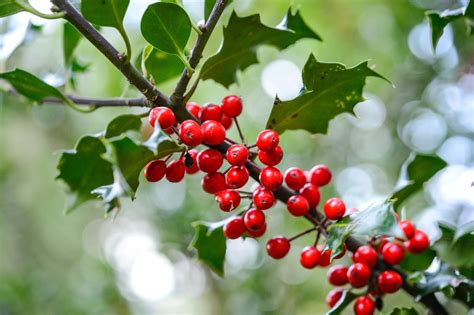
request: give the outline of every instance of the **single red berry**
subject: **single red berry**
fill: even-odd
[[[154,129],[158,113],[161,111],[160,107],[155,107],[151,109],[149,113],[148,120],[150,124]]]
[[[199,119],[201,108],[198,103],[192,102],[188,102],[186,105],[186,109],[197,119]]]
[[[321,256],[321,252],[317,249],[311,246],[305,246],[301,252],[300,257],[300,262],[303,267],[308,269],[312,269],[316,267],[317,266]]]
[[[300,169],[296,167],[291,167],[286,171],[284,176],[285,182],[289,188],[290,188],[297,191],[301,189],[306,183],[306,178],[304,172]]]
[[[218,192],[229,188],[226,183],[224,174],[218,172],[216,173],[210,173],[205,175],[202,180],[201,183],[202,186],[204,191],[211,194],[214,194]]]
[[[328,271],[327,275],[328,281],[331,284],[335,286],[340,286],[344,285],[348,283],[347,273],[348,269],[346,266],[342,265],[338,265],[331,267]]]
[[[321,256],[318,262],[318,265],[322,267],[326,267],[330,265],[331,263],[331,257],[332,251],[329,249],[324,250],[324,246],[318,244],[317,249],[321,252]]]
[[[280,236],[277,236],[272,238],[267,242],[266,247],[268,255],[275,259],[280,259],[286,256],[290,249],[290,243],[288,239],[284,237]]]
[[[354,263],[354,264],[350,266],[347,273],[348,281],[354,288],[359,288],[364,286],[367,284],[371,274],[371,272],[368,266],[364,264],[360,263]]]
[[[255,238],[261,237],[261,236],[265,234],[267,227],[266,223],[259,229],[254,231],[252,230],[247,230],[247,233],[251,236]]]
[[[208,120],[204,122],[203,122],[201,126],[202,134],[203,138],[203,142],[209,145],[218,145],[224,142],[226,136],[226,132],[224,126],[218,121],[212,120]]]
[[[227,130],[232,126],[233,120],[232,118],[226,115],[222,115],[222,117],[220,121],[222,125],[223,125],[226,130]]]
[[[287,208],[290,213],[295,216],[305,216],[309,211],[309,204],[308,202],[303,196],[299,195],[292,195],[287,201]]]
[[[227,149],[226,154],[226,158],[229,163],[230,164],[234,166],[240,166],[244,165],[247,161],[249,156],[249,152],[247,147],[245,145],[239,144],[233,144]]]
[[[166,107],[157,107],[155,111],[156,111],[156,121],[158,121],[158,123],[161,129],[166,129],[172,127],[176,122],[175,116],[172,110]]]
[[[378,255],[374,248],[368,245],[363,245],[358,248],[354,254],[353,258],[355,263],[361,263],[366,265],[370,268],[374,267],[377,262],[378,258]]]
[[[198,151],[193,149],[187,152],[183,158],[186,168],[186,173],[189,174],[194,174],[198,172],[200,170],[198,165],[197,160]]]
[[[355,315],[372,315],[374,312],[375,308],[375,304],[373,300],[369,297],[367,296],[364,296],[357,298],[354,304],[354,311]]]
[[[270,190],[275,190],[280,187],[283,181],[283,177],[281,173],[277,168],[271,167],[265,167],[261,172],[259,178],[261,185],[266,188]]]
[[[414,236],[415,232],[415,228],[413,224],[410,221],[406,220],[400,220],[398,224],[403,231],[405,235],[408,239],[410,239]]]
[[[201,108],[200,117],[199,117],[202,123],[203,122],[210,120],[220,121],[222,117],[222,110],[220,106],[215,104],[211,104],[209,103],[207,104],[206,104]]]
[[[381,237],[378,242],[377,251],[380,253],[382,253],[383,248],[388,242],[389,244],[389,240],[385,237]]]
[[[327,184],[330,182],[332,175],[329,169],[326,165],[315,165],[310,171],[310,181],[315,185],[319,187]]]
[[[249,173],[247,169],[243,166],[233,166],[227,171],[226,176],[226,182],[228,186],[235,189],[243,187],[248,181],[249,177]]]
[[[326,297],[326,301],[327,305],[331,308],[335,306],[342,296],[343,292],[344,291],[340,288],[335,288],[330,291]]]
[[[258,157],[259,159],[264,165],[269,166],[274,166],[280,163],[283,158],[284,153],[283,152],[282,148],[278,145],[275,149],[271,151],[266,152],[268,151],[259,150],[258,153]]]
[[[171,162],[167,165],[166,173],[166,177],[169,182],[177,182],[181,181],[184,177],[185,173],[185,167],[184,163],[180,158],[179,160],[175,160]]]
[[[332,198],[328,200],[327,200],[324,205],[324,210],[325,216],[329,219],[334,220],[338,220],[343,217],[345,213],[346,207],[344,203],[341,199],[337,198]]]
[[[203,135],[201,129],[201,128],[198,123],[192,120],[186,120],[181,123],[181,124],[179,128],[179,137],[182,142],[186,145],[192,147],[194,147],[200,145],[203,139]]]
[[[269,152],[273,151],[278,146],[279,142],[279,138],[278,133],[272,130],[264,130],[259,133],[256,140],[256,144],[259,150],[261,150]]]
[[[413,236],[410,240],[406,242],[406,247],[409,252],[413,254],[417,254],[422,252],[426,250],[429,246],[430,245],[430,241],[426,233],[420,230],[415,230],[415,232]]]
[[[397,265],[401,263],[403,260],[405,256],[405,250],[403,246],[397,243],[389,243],[385,244],[382,250],[382,256],[383,260],[389,264],[393,265]]]
[[[160,180],[165,176],[166,172],[166,164],[164,161],[160,160],[152,160],[145,166],[144,171],[144,175],[148,182],[156,182]]]
[[[230,117],[235,117],[239,116],[242,112],[243,108],[242,101],[239,97],[234,95],[229,95],[231,96],[226,96],[222,101],[222,110],[224,114]]]
[[[317,186],[311,183],[307,183],[299,190],[299,194],[306,198],[310,206],[311,207],[315,207],[319,204],[321,196],[319,190]]]
[[[253,201],[257,209],[264,210],[271,208],[275,203],[275,198],[272,192],[270,190],[261,187],[256,189],[253,193]]]
[[[265,217],[264,213],[260,210],[256,209],[250,209],[245,213],[244,218],[244,222],[248,231],[257,231],[261,229],[265,224]]]
[[[240,205],[241,199],[240,194],[234,190],[228,189],[227,189],[216,193],[215,198],[218,203],[221,210],[227,212],[228,212],[235,209],[236,208]]]
[[[215,172],[222,166],[223,162],[223,158],[220,152],[216,150],[212,149],[206,149],[198,153],[197,158],[197,162],[200,169],[204,172],[209,173],[213,173]]]
[[[226,223],[223,228],[224,234],[228,239],[236,239],[240,237],[244,232],[245,234],[246,228],[243,220],[241,217],[237,217]]]
[[[397,272],[393,271],[383,271],[378,277],[378,286],[379,290],[383,293],[393,293],[399,290],[402,286],[403,282],[402,278]]]

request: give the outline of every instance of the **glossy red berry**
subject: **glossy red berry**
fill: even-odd
[[[383,293],[393,293],[399,290],[402,286],[403,282],[402,278],[397,272],[393,271],[383,271],[378,277],[378,286],[379,290]]]
[[[226,174],[226,182],[228,186],[235,189],[243,187],[248,181],[249,177],[249,173],[247,169],[243,166],[234,166],[230,168]]]
[[[250,209],[245,213],[244,218],[244,222],[248,231],[257,231],[261,229],[265,224],[265,217],[264,213],[260,210],[256,209]]]
[[[340,288],[336,288],[332,290],[331,290],[326,297],[326,301],[327,305],[331,308],[335,306],[342,296],[343,292],[344,291]]]
[[[375,304],[373,300],[369,297],[367,296],[364,296],[357,298],[354,304],[354,311],[355,315],[372,315],[374,312],[375,308]]]
[[[268,255],[275,259],[280,259],[286,256],[290,249],[290,243],[288,239],[284,237],[280,236],[279,236],[271,238],[268,242],[267,241],[266,247]]]
[[[330,265],[331,263],[331,257],[332,251],[329,249],[324,250],[324,246],[318,245],[317,248],[321,253],[320,260],[319,258],[318,265],[322,267],[326,267]]]
[[[309,204],[308,202],[303,196],[299,195],[292,195],[287,201],[287,208],[290,213],[295,216],[304,216],[308,213],[309,209]]]
[[[269,151],[258,150],[258,157],[261,162],[267,166],[274,166],[278,164],[282,161],[283,157],[284,154],[282,149],[280,146],[276,146],[275,150]]]
[[[239,97],[234,95],[229,95],[231,96],[226,96],[222,101],[222,110],[224,114],[230,117],[235,117],[239,116],[242,112],[243,108],[242,101]]]
[[[310,171],[310,182],[319,187],[327,184],[330,182],[332,175],[329,169],[326,165],[315,165]]]
[[[186,173],[189,174],[194,174],[198,172],[200,170],[198,165],[197,160],[198,151],[193,149],[191,150],[189,150],[185,156],[183,158],[186,168]]]
[[[317,249],[311,246],[305,246],[301,252],[300,257],[300,262],[303,267],[308,269],[312,269],[316,267],[317,266],[321,256],[321,252]]]
[[[205,175],[202,180],[201,183],[204,191],[211,194],[214,194],[218,192],[229,188],[226,183],[224,174],[220,173],[216,172],[218,173],[210,173]]]
[[[378,255],[375,249],[368,245],[363,245],[358,248],[354,254],[353,258],[354,262],[364,264],[370,268],[374,267],[377,262],[378,258]]]
[[[224,142],[226,136],[226,132],[224,126],[218,121],[212,120],[208,120],[204,122],[203,122],[201,126],[202,134],[202,138],[203,142],[209,145],[218,145]]]
[[[311,183],[307,183],[299,190],[299,194],[306,198],[310,206],[311,207],[315,207],[319,204],[320,200],[320,194],[319,190],[317,186]]]
[[[228,189],[221,191],[217,193],[215,198],[218,203],[221,210],[227,212],[228,212],[235,209],[236,208],[240,205],[241,199],[240,194],[234,190]]]
[[[151,161],[145,166],[144,171],[144,175],[148,182],[156,182],[160,180],[165,176],[166,172],[166,164],[164,161],[160,160],[154,160],[152,161]]]
[[[286,171],[284,176],[285,182],[289,188],[290,188],[297,191],[303,187],[306,183],[306,177],[303,171],[300,169],[296,167],[291,167]]]
[[[410,239],[414,236],[415,232],[415,228],[413,224],[410,221],[406,220],[400,220],[398,224],[403,231],[405,235],[408,239]]]
[[[207,103],[209,104],[206,104],[201,108],[200,117],[201,122],[204,122],[210,120],[220,121],[222,117],[222,110],[220,106],[219,105],[213,104]]]
[[[160,111],[160,107],[155,107],[150,110],[148,118],[149,124],[154,128],[155,128],[155,124],[157,119],[157,116]]]
[[[280,187],[283,181],[283,176],[280,171],[276,168],[272,167],[265,167],[261,172],[259,178],[259,180],[262,186],[270,190],[275,190]]]
[[[239,144],[233,144],[227,149],[226,154],[226,158],[229,163],[230,164],[234,166],[240,166],[244,165],[247,161],[249,156],[249,152],[247,147],[245,145]]]
[[[272,130],[271,130],[266,129],[259,133],[256,140],[256,144],[259,150],[261,150],[269,152],[273,151],[278,146],[279,142],[279,138],[278,133]]]
[[[215,172],[222,166],[223,162],[223,158],[220,152],[216,150],[212,149],[206,149],[198,153],[197,158],[197,162],[200,169],[204,172],[209,173],[213,173]]]
[[[348,281],[354,288],[359,288],[364,286],[367,284],[371,274],[371,272],[368,266],[364,264],[360,263],[354,263],[354,264],[350,266],[347,273]]]
[[[405,250],[403,246],[397,243],[388,243],[386,244],[385,244],[382,250],[382,257],[385,262],[392,265],[396,265],[400,264],[403,260],[405,256]]]
[[[175,160],[171,162],[167,165],[166,173],[166,177],[169,182],[177,182],[181,181],[184,177],[185,173],[185,167],[184,163],[180,158],[179,160]]]
[[[265,234],[267,227],[266,222],[260,229],[253,231],[255,230],[247,230],[247,232],[250,236],[255,237],[255,238],[260,237]]]
[[[223,125],[226,130],[227,130],[232,126],[233,120],[232,118],[226,115],[222,115],[222,117],[220,121],[222,125]]]
[[[261,187],[256,189],[253,193],[253,201],[256,208],[261,210],[265,210],[271,208],[275,203],[275,198],[272,192],[270,190]]]
[[[199,119],[201,108],[198,103],[192,102],[188,102],[186,105],[186,109],[197,119]]]
[[[181,123],[181,124],[179,128],[179,137],[182,142],[186,145],[192,147],[193,147],[197,146],[201,144],[203,139],[203,135],[200,127],[199,124],[192,120],[186,120]]]
[[[415,232],[413,236],[410,240],[406,242],[406,247],[409,252],[413,254],[417,254],[422,252],[426,250],[429,246],[430,245],[430,241],[427,235],[423,231],[419,230],[415,230]]]
[[[175,116],[172,110],[166,107],[158,107],[154,109],[156,116],[156,118],[155,125],[157,121],[161,129],[166,129],[172,127],[176,122]]]
[[[246,228],[243,219],[239,217],[237,217],[226,223],[223,228],[224,234],[228,239],[236,239],[240,237],[244,232],[245,234]]]
[[[344,216],[346,209],[346,207],[344,203],[341,199],[337,198],[332,198],[328,200],[327,200],[324,205],[324,212],[326,217],[331,220],[338,220]]]
[[[344,285],[348,283],[347,273],[348,269],[346,266],[342,265],[338,265],[331,267],[328,271],[327,275],[328,281],[331,284],[335,286],[340,286]]]

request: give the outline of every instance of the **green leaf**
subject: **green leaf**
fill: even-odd
[[[403,233],[400,229],[394,215],[393,204],[389,201],[385,201],[385,202],[373,205],[362,211],[359,211],[343,218],[339,221],[331,225],[328,230],[328,237],[326,243],[325,249],[329,249],[332,251],[331,258],[333,258],[341,253],[343,244],[349,235],[354,236],[369,237],[381,235],[403,237]]]
[[[96,188],[113,183],[114,179],[113,174],[113,168],[111,163],[102,157],[106,152],[106,148],[100,139],[92,136],[85,136],[79,140],[75,150],[70,151],[66,151],[62,154],[57,167],[59,171],[57,178],[65,182],[69,189],[69,196],[66,208],[66,212],[70,212],[86,201],[97,198],[90,192]]]
[[[178,152],[183,152],[185,149],[185,147],[176,143],[173,139],[170,138],[168,134],[167,134],[158,127],[157,127],[154,132],[150,137],[144,144],[149,150],[153,151],[158,159],[162,158],[170,154]]]
[[[352,303],[355,299],[359,297],[359,295],[353,293],[352,291],[345,289],[342,294],[341,298],[338,301],[326,314],[327,315],[337,315],[342,314],[342,313],[347,306]]]
[[[419,313],[413,308],[407,308],[403,307],[405,308],[396,308],[388,315],[418,315]]]
[[[16,0],[3,0],[1,1],[0,2],[0,17],[4,17],[15,14],[25,10],[20,6],[18,5]],[[26,3],[25,4],[29,5],[29,4],[26,0],[22,2]]]
[[[197,250],[198,259],[205,263],[207,265],[220,276],[224,276],[224,262],[226,250],[226,239],[224,235],[222,226],[224,225],[226,221],[216,223],[212,223],[199,221],[192,224],[195,230],[195,235],[189,247]]]
[[[147,77],[151,77],[156,84],[159,84],[165,82],[178,76],[182,73],[183,69],[183,62],[177,56],[170,54],[165,53],[155,48],[151,45],[147,45],[143,50],[141,67],[143,72]]]
[[[466,267],[474,267],[474,252],[465,249],[474,248],[474,235],[469,231],[462,227],[460,231],[467,231],[461,235],[457,232],[457,228],[444,223],[439,223],[439,227],[441,231],[441,236],[432,246],[436,251],[440,259],[448,263],[457,268]]]
[[[141,126],[141,120],[140,116],[136,115],[126,114],[128,115],[122,115],[115,118],[109,123],[106,129],[105,134],[105,138],[110,138],[114,137],[119,136],[128,131],[131,130],[139,131]]]
[[[399,207],[405,200],[418,191],[423,188],[423,185],[440,170],[447,166],[446,162],[437,156],[419,155],[412,154],[407,160],[402,167],[401,174],[401,181],[403,181],[403,186],[399,187],[392,195],[390,198],[395,200],[394,206],[397,211]]]
[[[302,19],[299,13],[292,14],[289,10],[284,20],[277,28],[269,27],[261,23],[260,15],[253,15],[245,17],[240,17],[234,12],[233,12],[228,24],[224,29],[224,36],[223,43],[218,53],[208,59],[204,64],[201,71],[201,79],[212,79],[228,88],[234,82],[236,71],[245,69],[251,65],[257,63],[257,48],[262,45],[269,45],[280,49],[284,49],[301,39],[306,38],[310,38],[320,40],[320,37],[307,26]]]
[[[73,57],[73,53],[79,42],[81,38],[81,35],[76,29],[73,25],[68,22],[66,22],[63,27],[63,45],[64,61],[66,66],[68,67],[72,65]]]
[[[97,25],[109,27],[113,27],[117,29],[123,28],[123,20],[129,5],[129,0],[81,0],[81,11],[86,19],[92,23]]]
[[[292,100],[283,102],[276,98],[266,128],[274,130],[280,133],[292,129],[303,129],[313,133],[326,133],[329,125],[329,121],[339,114],[346,112],[353,113],[353,109],[356,104],[365,99],[362,96],[362,92],[367,76],[382,77],[367,66],[367,61],[353,68],[346,68],[344,65],[335,63],[321,63],[311,54],[303,69],[302,76],[304,84],[304,89],[300,95]]]
[[[423,271],[427,269],[431,264],[436,256],[436,252],[430,248],[419,254],[411,254],[406,252],[405,257],[400,266],[403,270],[408,272]]]

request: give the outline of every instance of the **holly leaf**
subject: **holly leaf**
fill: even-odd
[[[141,126],[141,118],[137,115],[128,114],[126,115],[122,115],[115,118],[109,123],[106,129],[105,134],[105,138],[110,138],[122,135],[124,133],[130,130],[139,131]]]
[[[404,270],[408,272],[424,271],[431,265],[433,261],[436,256],[436,252],[430,248],[419,254],[411,254],[408,252],[406,252],[404,260],[400,263],[400,267]]]
[[[419,313],[413,308],[408,308],[402,307],[404,308],[396,308],[388,315],[418,315]]]
[[[2,0],[0,3],[0,17],[4,17],[15,14],[24,10],[18,3],[18,2],[22,2],[22,4],[26,5],[30,6],[29,5],[28,1],[24,0],[23,1],[13,0]]]
[[[103,0],[99,1],[95,0],[81,0],[81,11],[85,18],[92,23],[98,25],[108,27],[112,27],[118,29],[123,29],[123,20],[129,5],[129,0]]]
[[[436,251],[440,259],[448,263],[457,268],[466,267],[474,267],[474,252],[466,249],[474,247],[474,234],[465,227],[460,227],[462,235],[458,232],[456,227],[443,223],[438,223],[441,232],[441,236],[432,246]]]
[[[305,38],[309,38],[320,40],[322,39],[306,25],[298,11],[293,15],[289,10],[283,21],[275,28],[262,24],[258,14],[245,17],[239,17],[234,11],[232,14],[228,24],[224,29],[223,43],[218,53],[208,59],[203,65],[201,72],[201,79],[212,79],[228,88],[235,80],[235,75],[238,70],[244,70],[251,65],[258,63],[256,51],[258,47],[262,45],[269,45],[281,49],[285,49],[299,40]]]
[[[341,253],[343,244],[349,235],[369,238],[373,236],[381,235],[403,237],[403,233],[400,229],[394,215],[393,203],[389,201],[385,201],[385,202],[373,205],[363,210],[344,217],[337,222],[331,225],[328,229],[328,234],[325,249],[331,249],[331,258],[333,258]]]
[[[149,150],[153,151],[158,159],[162,158],[170,154],[178,152],[183,152],[185,149],[185,147],[176,143],[173,139],[170,138],[168,134],[167,134],[158,127],[156,127],[154,132],[150,137],[144,144]]]
[[[355,299],[359,297],[360,296],[356,294],[349,290],[346,289],[342,291],[342,293],[341,297],[338,301],[326,314],[327,315],[337,315],[342,314],[342,313],[346,307],[350,305]]]
[[[439,171],[448,165],[446,162],[437,156],[421,155],[412,154],[402,166],[401,173],[397,190],[392,195],[390,198],[395,200],[394,205],[395,209],[398,209],[401,204],[412,195],[422,189],[425,183]]]
[[[151,77],[156,84],[159,84],[165,82],[178,76],[182,73],[183,69],[183,63],[177,56],[170,54],[165,53],[155,48],[151,45],[147,45],[144,49],[142,55],[141,65],[142,71],[147,77]]]
[[[65,64],[68,68],[72,65],[73,59],[73,55],[74,51],[78,44],[81,38],[81,35],[76,29],[73,25],[68,22],[66,22],[63,27],[63,46],[64,60]]]

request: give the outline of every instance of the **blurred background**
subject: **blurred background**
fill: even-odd
[[[296,242],[288,257],[280,261],[271,260],[265,255],[264,245],[267,239],[278,234],[290,236],[306,228],[308,223],[290,216],[281,205],[274,208],[268,218],[268,232],[261,240],[243,239],[228,242],[224,278],[219,278],[194,259],[188,247],[193,234],[192,222],[197,220],[216,221],[224,218],[210,196],[201,191],[199,184],[202,175],[188,176],[179,184],[142,182],[135,202],[124,200],[122,210],[114,217],[105,218],[100,204],[88,203],[69,215],[63,215],[66,188],[55,179],[60,150],[73,148],[81,135],[99,133],[113,117],[126,112],[141,113],[145,110],[101,109],[91,114],[74,113],[63,106],[32,106],[24,99],[0,93],[0,314],[325,314],[325,297],[330,288],[325,279],[326,269],[304,270],[299,264],[299,250],[313,241],[303,237]],[[295,98],[301,87],[301,69],[312,51],[319,61],[338,62],[351,66],[368,59],[378,72],[391,80],[395,87],[381,80],[369,79],[364,102],[355,107],[355,116],[344,114],[331,121],[328,134],[312,136],[303,131],[288,131],[281,137],[285,155],[280,169],[296,166],[306,169],[323,162],[333,170],[333,183],[322,190],[323,199],[340,195],[350,207],[361,208],[387,197],[396,186],[402,164],[412,152],[440,155],[449,164],[427,184],[425,191],[410,199],[403,212],[433,237],[437,236],[436,222],[440,220],[456,225],[474,220],[474,194],[471,186],[474,176],[474,42],[466,33],[464,24],[459,21],[447,27],[434,54],[432,47],[430,29],[423,11],[464,5],[466,1],[430,0],[379,1],[375,0],[234,0],[233,8],[241,15],[260,13],[263,23],[274,26],[280,22],[289,6],[301,9],[303,18],[325,41],[303,40],[283,52],[267,46],[258,50],[259,63],[238,74],[239,85],[234,84],[227,90],[211,81],[202,82],[192,100],[199,103],[218,102],[229,93],[241,95],[245,108],[241,123],[248,139],[253,139],[265,125],[276,92],[283,99]],[[23,13],[0,20],[0,71],[18,67],[34,73],[53,85],[63,85],[62,21],[48,21]],[[89,70],[76,78],[78,94],[86,96],[113,97],[137,95],[107,60],[85,41],[81,41],[76,54]],[[140,17],[147,5],[156,1],[131,0],[125,22],[136,54],[146,45],[139,32]],[[403,293],[385,298],[387,312],[394,306],[410,306],[415,302]],[[202,19],[202,0],[182,0],[194,22]],[[103,28],[102,33],[121,50],[123,44],[116,30]],[[210,56],[219,46],[221,30],[215,32],[205,53]],[[451,301],[448,307],[455,314],[466,314],[468,310]],[[43,12],[50,6],[47,0],[32,0],[32,4]],[[159,87],[168,94],[175,84],[172,80]],[[224,23],[232,11],[226,10]]]

